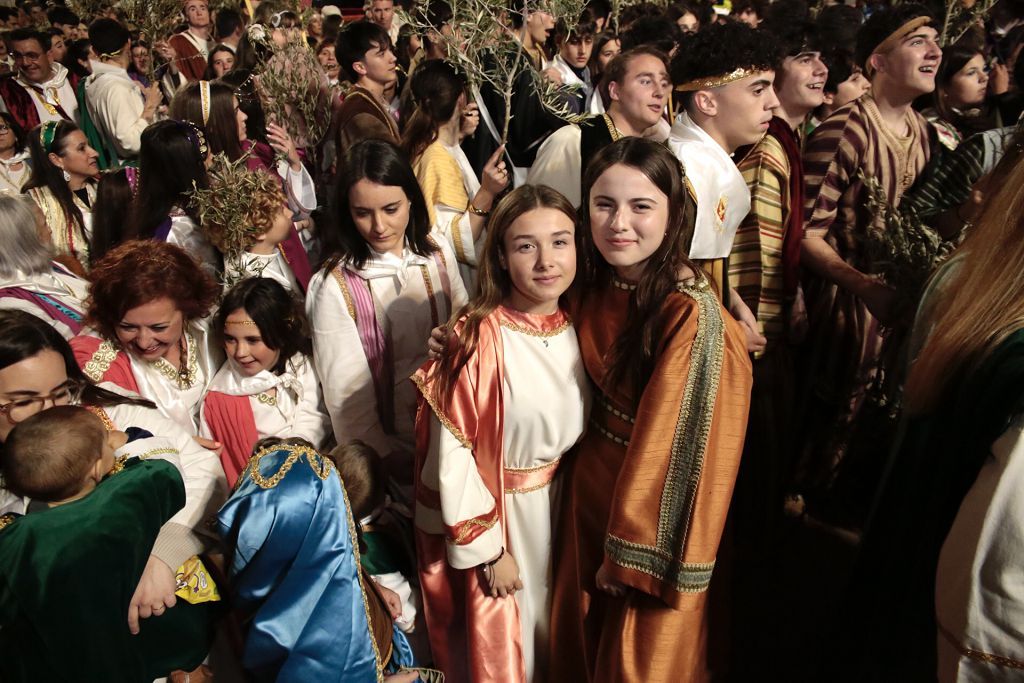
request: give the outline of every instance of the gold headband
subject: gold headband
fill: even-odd
[[[236,325],[255,326],[259,325],[255,321],[249,320],[244,320],[240,321],[225,321],[225,325]]]
[[[199,83],[200,87],[201,103],[203,126],[207,125],[209,120],[211,100],[210,82],[202,79]]]
[[[909,35],[919,28],[933,22],[929,16],[920,16],[912,19],[907,22],[881,42],[872,52],[864,66],[866,76],[869,77],[874,73],[874,69],[870,62],[870,57],[876,54],[881,54],[889,51],[894,48]]]
[[[675,91],[680,92],[692,92],[713,89],[745,78],[766,69],[751,66],[738,68],[729,73],[695,79],[675,87]]]

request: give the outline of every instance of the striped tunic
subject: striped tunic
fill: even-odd
[[[790,212],[789,185],[790,165],[784,150],[777,138],[768,133],[739,164],[739,169],[750,191],[751,197],[751,210],[738,228],[729,260],[729,282],[756,316],[764,335],[771,341],[783,338],[785,333],[784,296],[782,268],[782,247]]]
[[[907,110],[905,130],[893,132],[883,122],[870,93],[836,111],[813,132],[804,148],[805,196],[805,238],[825,238],[843,260],[858,270],[864,270],[863,245],[867,227],[878,220],[867,208],[867,189],[857,173],[861,170],[880,184],[894,207],[924,169],[931,155],[928,123],[914,110]],[[851,427],[860,413],[865,393],[879,370],[882,338],[878,324],[858,296],[808,272],[805,283],[809,328],[807,342],[814,358],[806,372],[810,379],[811,403],[818,405],[823,414],[806,416],[819,427],[809,430],[805,466],[800,476],[806,485],[828,486],[837,465],[846,451]]]

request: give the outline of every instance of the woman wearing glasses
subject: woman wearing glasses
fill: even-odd
[[[204,522],[209,510],[216,510],[225,499],[226,491],[223,472],[217,457],[194,442],[189,435],[160,414],[147,399],[125,395],[94,385],[79,369],[70,345],[55,329],[37,317],[23,311],[0,310],[0,455],[3,442],[16,424],[53,405],[82,404],[97,413],[109,429],[123,431],[132,426],[171,440],[179,451],[186,493],[185,506],[162,527],[131,604],[143,619],[174,604],[176,584],[173,570],[193,555],[204,552],[213,542]],[[31,512],[36,508],[31,501],[14,496],[0,486],[0,528],[6,515]]]
[[[9,113],[0,111],[0,191],[9,191],[20,194],[30,175],[31,167],[28,161],[29,153],[26,148],[24,132]]]

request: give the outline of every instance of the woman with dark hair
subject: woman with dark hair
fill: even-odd
[[[129,238],[130,223],[134,209],[135,192],[138,186],[138,169],[132,166],[103,172],[97,184],[97,191],[92,214],[92,236],[90,244],[90,254],[93,260],[99,260],[114,247]]]
[[[313,180],[303,164],[292,138],[284,128],[275,124],[266,124],[266,143],[248,137],[247,116],[232,86],[222,81],[200,81],[190,84],[177,94],[171,104],[170,115],[175,119],[191,122],[205,131],[208,144],[213,154],[224,153],[230,161],[237,161],[247,152],[246,163],[249,169],[275,173],[280,178],[290,207],[298,219],[306,219],[317,206],[317,199]],[[301,287],[305,290],[312,275],[303,239],[296,230],[281,246]],[[254,98],[250,103],[255,107],[258,103],[258,99]],[[245,86],[237,86],[244,92]]]
[[[82,328],[88,284],[53,259],[48,239],[37,208],[27,197],[1,192],[0,197],[0,262],[0,309],[18,309],[26,311],[46,321],[67,338],[77,335]]]
[[[617,34],[609,32],[599,33],[595,38],[589,66],[592,81],[595,85],[595,91],[590,101],[589,110],[591,114],[600,115],[605,113],[606,107],[603,98],[601,84],[602,77],[609,63],[622,52],[621,42]]]
[[[630,136],[603,148],[589,165],[584,178],[580,225],[585,225],[580,300],[573,313],[584,362],[596,393],[591,423],[566,476],[556,556],[551,637],[550,680],[633,680],[649,682],[701,680],[706,672],[706,597],[741,455],[752,378],[744,332],[723,307],[706,275],[686,256],[694,228],[695,212],[680,164],[664,145]]]
[[[189,558],[210,548],[216,543],[207,527],[207,511],[219,507],[226,495],[221,468],[214,454],[202,448],[185,432],[154,409],[150,401],[99,386],[83,374],[67,341],[52,327],[38,318],[23,311],[0,311],[0,447],[15,425],[51,406],[73,404],[85,406],[99,415],[109,430],[121,430],[136,427],[170,440],[178,451],[186,494],[186,504],[161,529],[126,614],[127,621],[159,615],[175,603],[176,581],[174,571]],[[17,497],[0,487],[0,515],[10,513],[25,514],[31,501]]]
[[[256,442],[268,437],[299,437],[320,448],[330,434],[330,424],[313,364],[308,325],[301,303],[276,281],[268,278],[249,278],[238,283],[227,292],[214,319],[213,328],[222,343],[227,359],[213,379],[203,399],[200,420],[200,436],[222,443],[221,460],[230,487],[245,468]]]
[[[459,262],[459,269],[468,292],[475,292],[477,253],[483,246],[487,217],[496,198],[508,184],[508,175],[501,157],[504,148],[499,148],[492,156],[483,170],[483,184],[477,177],[459,143],[467,136],[472,135],[479,122],[478,116],[466,116],[469,112],[465,80],[450,63],[440,60],[429,60],[420,64],[409,85],[417,107],[406,124],[401,147],[410,159],[424,195],[433,229],[449,241]]]
[[[200,400],[208,383],[221,363],[222,355],[211,340],[204,318],[208,316],[220,292],[217,285],[186,252],[177,246],[159,241],[127,241],[114,248],[96,263],[90,275],[91,286],[86,319],[92,330],[75,338],[71,342],[80,365],[93,381],[111,383],[152,400],[160,412],[189,434],[196,435]],[[203,439],[202,444],[212,448],[217,446]]]
[[[35,128],[28,134],[32,163],[32,174],[25,187],[25,191],[41,209],[50,231],[55,254],[73,256],[85,271],[90,263],[89,240],[91,236],[91,208],[96,196],[95,179],[99,172],[97,161],[98,153],[89,145],[85,135],[75,124],[63,120],[59,122],[46,122]]]
[[[943,56],[936,75],[936,86],[934,92],[923,99],[931,105],[921,113],[931,122],[944,124],[956,135],[958,143],[963,137],[997,127],[998,123],[990,113],[987,105],[989,76],[984,53],[975,47],[964,45],[954,45],[943,49]]]
[[[81,79],[84,79],[92,73],[91,60],[95,60],[97,56],[93,49],[90,41],[86,38],[82,38],[74,41],[67,45],[67,51],[64,59],[63,64],[67,69]]]
[[[412,482],[412,457],[416,391],[407,378],[427,359],[423,343],[432,329],[468,300],[448,240],[431,237],[429,213],[413,171],[398,148],[384,141],[366,140],[351,148],[339,170],[334,220],[322,233],[324,262],[310,282],[305,308],[312,327],[314,356],[335,434],[347,439],[360,439],[375,448],[384,458],[396,483],[408,489]]]
[[[220,44],[209,53],[207,69],[204,74],[204,79],[209,80],[213,80],[222,77],[233,69],[235,64],[235,54],[229,47]]]
[[[208,189],[206,167],[210,154],[204,133],[192,124],[175,120],[164,120],[148,127],[142,135],[140,155],[139,183],[128,235],[134,239],[155,239],[178,245],[200,262],[205,271],[216,279],[222,266],[220,256],[200,229],[198,215],[189,194],[194,188]]]
[[[31,174],[31,168],[28,162],[29,152],[26,148],[26,135],[9,112],[0,112],[0,191],[6,190],[16,193],[21,193]]]

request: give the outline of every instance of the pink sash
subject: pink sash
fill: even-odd
[[[214,439],[220,442],[223,446],[220,457],[229,487],[234,487],[235,483],[249,461],[253,447],[259,438],[254,417],[248,396],[234,396],[212,391],[205,396],[203,415]]]

